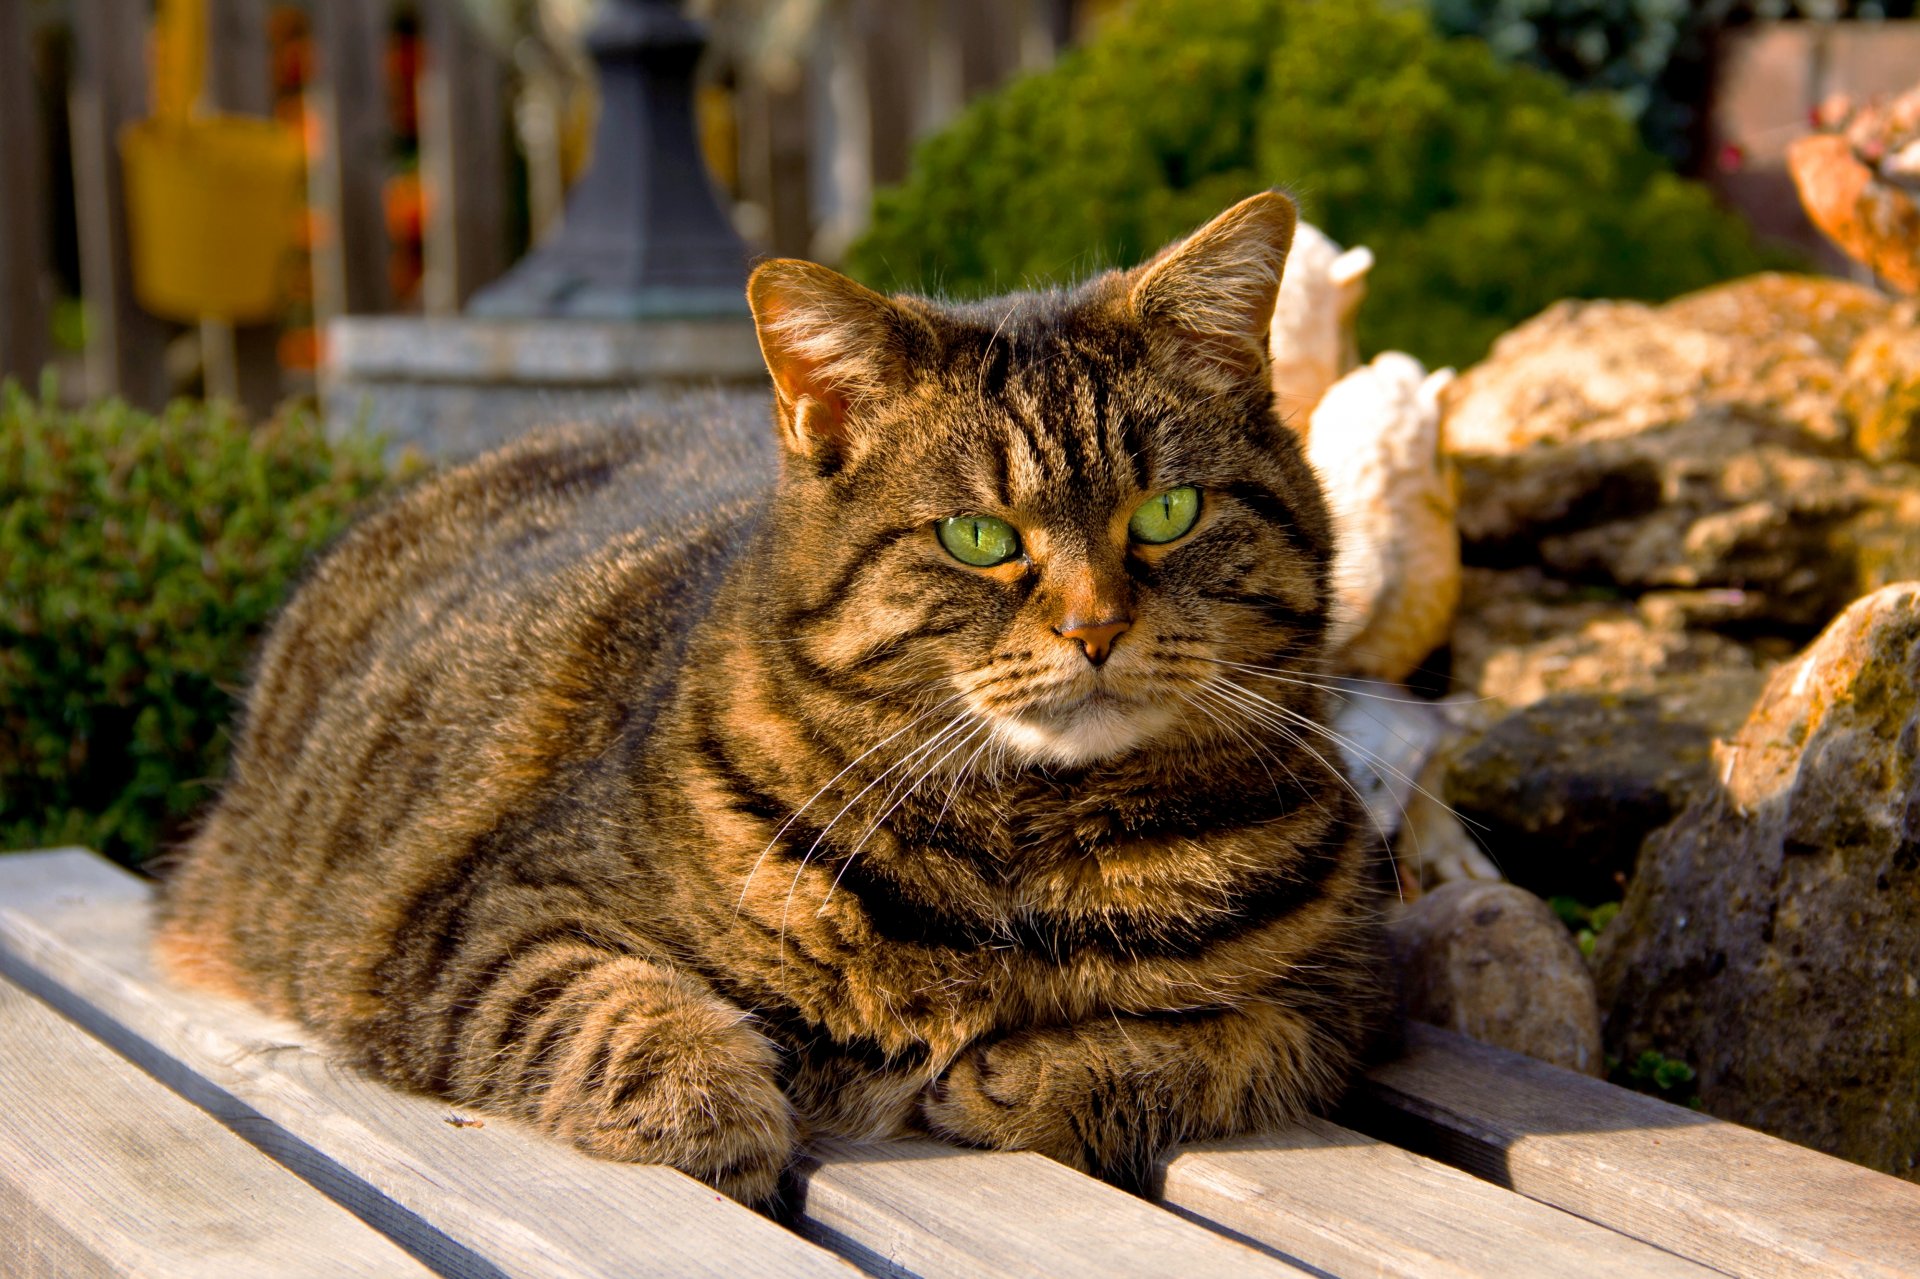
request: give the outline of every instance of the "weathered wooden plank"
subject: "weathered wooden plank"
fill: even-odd
[[[383,73],[391,0],[328,0],[312,7],[317,61],[315,81],[308,92],[321,128],[309,169],[310,202],[322,221],[314,253],[315,302],[322,321],[339,315],[383,312],[390,308],[387,237],[383,203],[388,141],[387,96]]]
[[[844,1263],[673,1169],[597,1162],[505,1120],[460,1125],[447,1105],[394,1091],[311,1050],[299,1029],[234,1004],[173,989],[158,979],[148,954],[150,895],[145,884],[81,849],[0,856],[0,973],[36,993],[445,1275],[528,1275],[849,1275]]]
[[[813,49],[814,75],[809,82],[814,94],[809,109],[811,168],[816,180],[812,188],[814,234],[808,253],[822,261],[835,262],[867,224],[873,192],[872,112],[864,34],[871,28],[874,0],[848,0],[827,7]]]
[[[427,223],[425,227],[423,301],[428,315],[457,315],[475,291],[496,279],[506,266],[505,205],[507,186],[504,68],[493,48],[473,29],[472,20],[462,0],[423,0],[422,13],[426,50],[420,87],[422,174],[426,183]]]
[[[205,89],[208,105],[215,109],[259,116],[272,114],[272,80],[267,25],[268,0],[207,0],[208,52]]]
[[[906,176],[910,149],[913,143],[924,71],[919,63],[929,55],[924,47],[919,11],[914,5],[894,4],[871,9],[863,26],[860,53],[864,61],[868,105],[871,178],[878,185],[896,184]]]
[[[740,106],[742,195],[763,211],[765,221],[754,247],[777,256],[804,256],[809,252],[813,230],[810,198],[809,97],[797,66],[784,63],[742,81]]]
[[[266,0],[207,0],[208,52],[205,94],[207,105],[215,111],[261,117],[271,116],[273,105]],[[200,324],[207,395],[237,402],[256,418],[268,416],[280,400],[281,382],[277,357],[278,325],[270,322],[237,326],[209,318]]]
[[[1413,1025],[1404,1056],[1369,1073],[1345,1118],[1365,1132],[1430,1153],[1527,1196],[1727,1272],[1745,1276],[1911,1276],[1920,1273],[1920,1187],[1798,1146],[1431,1027]]]
[[[15,376],[30,384],[36,381],[49,354],[49,310],[46,284],[48,191],[42,141],[42,124],[33,73],[28,0],[0,0],[0,190],[7,194],[0,202],[0,378]]]
[[[77,59],[70,103],[74,176],[82,284],[88,314],[86,363],[90,396],[119,395],[140,407],[157,408],[170,392],[164,361],[171,326],[142,310],[134,299],[126,201],[118,142],[122,128],[147,114],[145,42],[150,7],[147,0],[74,0],[72,10]]]
[[[0,1172],[0,1231],[9,1256],[0,1266],[7,1273],[340,1276],[426,1275],[419,1263],[270,1159],[17,986],[0,980]]]
[[[1717,1272],[1419,1156],[1314,1118],[1276,1134],[1192,1146],[1164,1161],[1163,1204],[1332,1274],[1403,1279],[1586,1279],[1594,1275],[1707,1279]]]
[[[924,1141],[867,1146],[826,1144],[800,1166],[800,1229],[873,1273],[963,1279],[1003,1276],[1084,1276],[1088,1279],[1179,1274],[1185,1279],[1301,1275],[1309,1272],[1191,1223],[1038,1155],[968,1151]]]

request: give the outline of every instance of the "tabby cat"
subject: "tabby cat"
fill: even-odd
[[[1076,289],[959,306],[876,294],[818,265],[773,260],[752,275],[749,297],[775,390],[774,432],[717,419],[540,434],[427,481],[361,523],[319,564],[264,643],[229,783],[165,886],[156,947],[171,973],[298,1019],[384,1080],[532,1123],[603,1157],[672,1164],[750,1202],[766,1198],[803,1139],[931,1133],[967,1145],[1036,1151],[1134,1187],[1170,1143],[1270,1126],[1335,1098],[1379,1018],[1379,851],[1316,728],[1326,714],[1314,676],[1328,617],[1329,519],[1314,477],[1272,406],[1264,337],[1296,219],[1286,197],[1251,197],[1139,269],[1102,275]]]

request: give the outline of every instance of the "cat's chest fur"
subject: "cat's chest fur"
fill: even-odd
[[[965,772],[919,788],[897,762],[937,736],[932,729],[848,767],[836,753],[795,761],[793,747],[808,732],[799,713],[771,693],[771,678],[749,651],[714,680],[715,664],[696,662],[656,758],[679,761],[673,784],[646,792],[659,820],[693,827],[692,841],[648,852],[684,869],[669,876],[673,920],[702,968],[717,973],[744,1006],[802,1018],[936,1069],[965,1044],[990,1031],[1111,1011],[1195,1009],[1234,1005],[1299,956],[1275,924],[1312,904],[1347,857],[1351,814],[1337,780],[1313,773],[1251,779],[1206,756],[1089,770],[1030,770],[975,779]]]

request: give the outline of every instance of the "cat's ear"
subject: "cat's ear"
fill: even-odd
[[[764,263],[752,273],[747,290],[762,353],[773,381],[783,444],[814,458],[844,446],[864,409],[911,384],[914,347],[929,332],[924,320],[887,298],[827,268],[801,260],[781,259]]]
[[[1229,388],[1265,376],[1268,332],[1298,217],[1292,200],[1271,190],[1244,200],[1137,270],[1128,292],[1129,307],[1149,328],[1156,350],[1206,381]]]

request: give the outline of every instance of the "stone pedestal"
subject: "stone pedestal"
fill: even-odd
[[[729,318],[665,319],[644,321],[460,319],[378,316],[343,318],[328,325],[321,390],[328,427],[337,433],[359,424],[385,436],[394,454],[413,447],[438,462],[469,458],[536,426],[586,418],[602,420],[670,413],[689,399],[725,398],[766,403],[771,399],[767,376],[750,320]]]

